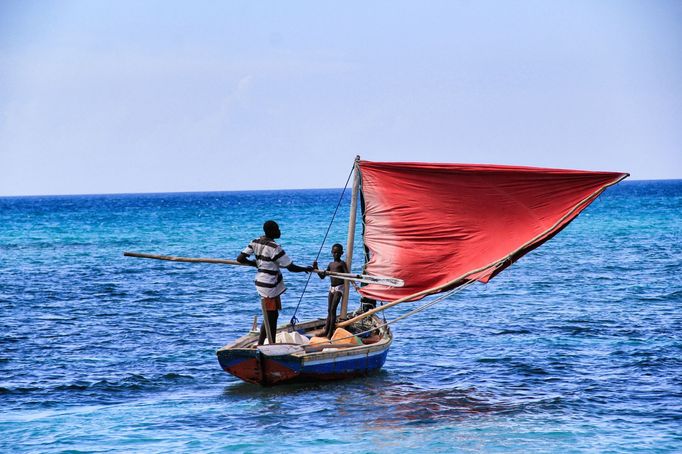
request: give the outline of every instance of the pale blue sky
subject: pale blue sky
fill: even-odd
[[[356,153],[369,160],[496,163],[630,172],[635,179],[682,178],[682,1],[386,1],[61,1],[57,2],[0,0],[0,195],[64,194],[342,187]]]

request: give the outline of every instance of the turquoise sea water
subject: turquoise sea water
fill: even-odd
[[[401,452],[404,448],[440,452],[682,452],[682,180],[649,182],[627,181],[607,191],[563,232],[485,285],[472,286],[430,309],[393,326],[395,340],[382,373],[372,377],[338,382],[263,388],[241,382],[220,370],[214,351],[248,330],[260,307],[252,284],[253,270],[228,266],[172,263],[122,257],[124,250],[177,255],[234,258],[249,240],[259,235],[261,222],[270,218],[280,221],[283,247],[299,265],[313,262],[341,190],[0,198],[0,452],[282,452]],[[326,281],[312,278],[297,315],[301,321],[326,314]],[[288,273],[281,323],[291,318],[307,276]],[[345,242],[347,204],[343,204],[319,263],[327,262],[332,242]],[[392,319],[421,303],[409,303],[387,314]]]

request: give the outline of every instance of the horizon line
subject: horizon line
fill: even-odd
[[[67,197],[90,196],[122,196],[145,195],[180,194],[197,194],[220,193],[266,192],[281,191],[307,191],[330,190],[341,190],[344,188],[338,187],[323,187],[319,188],[281,188],[230,190],[204,190],[182,191],[154,191],[132,192],[90,193],[72,193],[50,194],[30,194],[8,195],[0,195],[0,199],[12,198],[49,197]],[[628,178],[618,184],[627,184],[636,182],[673,181],[682,181],[682,178],[642,179],[636,179]]]

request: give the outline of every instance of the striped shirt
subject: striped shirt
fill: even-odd
[[[288,257],[283,249],[271,239],[265,236],[255,239],[241,252],[248,256],[255,254],[258,271],[255,280],[256,289],[261,297],[272,298],[279,296],[286,290],[280,270],[280,267],[287,267],[292,264],[292,260]]]

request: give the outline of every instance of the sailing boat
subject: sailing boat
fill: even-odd
[[[390,327],[377,316],[378,312],[401,303],[419,300],[429,295],[457,290],[475,282],[485,283],[523,256],[550,239],[564,228],[606,189],[627,177],[626,173],[583,171],[511,166],[425,163],[375,162],[361,160],[357,157],[354,164],[354,177],[347,248],[347,266],[351,270],[358,199],[362,216],[364,256],[363,274],[373,276],[391,276],[404,282],[403,286],[388,286],[372,282],[358,289],[361,297],[386,302],[383,306],[347,316],[348,284],[344,293],[339,329],[331,341],[311,344],[308,339],[321,332],[325,319],[278,327],[278,344],[257,346],[258,332],[254,330],[217,351],[218,362],[225,371],[245,381],[265,385],[308,380],[327,380],[366,375],[376,372],[383,366],[393,339]]]

